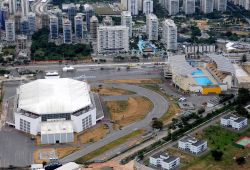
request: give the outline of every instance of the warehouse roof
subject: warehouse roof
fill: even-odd
[[[61,78],[57,79],[42,79],[36,80],[26,84],[20,86],[19,91],[19,95],[18,108],[27,111],[38,114],[46,114],[67,113],[71,113],[77,111],[90,105],[91,103],[88,84],[85,82],[75,80],[67,78]]]

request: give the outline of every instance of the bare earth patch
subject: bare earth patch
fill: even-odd
[[[109,132],[109,130],[107,126],[103,124],[99,125],[97,125],[97,126],[87,130],[88,131],[84,132],[83,133],[78,135],[78,139],[81,144],[85,144],[91,142],[95,142],[100,140],[106,136]]]
[[[111,118],[115,123],[114,122],[114,127],[115,129],[123,127],[143,119],[152,109],[153,107],[153,103],[148,99],[144,97],[129,97],[128,101],[111,101],[107,102],[107,106],[111,114]]]
[[[134,92],[122,89],[116,88],[100,87],[102,88],[92,88],[91,91],[92,91],[99,94],[103,96],[116,96],[125,95],[129,95],[134,94]]]
[[[120,80],[105,80],[102,82],[107,83],[116,84],[114,83],[122,84],[155,84],[162,83],[162,80],[160,79],[154,78],[156,79],[136,79]]]

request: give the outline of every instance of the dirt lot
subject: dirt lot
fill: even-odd
[[[134,170],[134,161],[130,161],[128,164],[122,165],[117,162],[111,161],[107,161],[109,162],[101,163],[94,163],[89,165],[88,168],[84,168],[84,169],[89,170],[112,170],[110,169],[115,170]]]
[[[161,119],[162,120],[164,125],[169,124],[172,120],[172,119],[176,117],[177,114],[181,112],[181,110],[176,102],[172,97],[166,96],[166,97],[168,100],[169,104],[169,108],[166,114],[165,113]]]
[[[122,89],[114,88],[100,87],[101,88],[97,87],[99,88],[92,88],[91,91],[95,92],[103,96],[114,96],[125,95],[129,95],[134,94],[134,92]]]
[[[78,139],[81,144],[85,144],[90,142],[94,142],[98,141],[106,136],[109,132],[109,130],[107,126],[103,124],[99,124],[101,125],[97,125],[97,126],[90,129],[87,129],[89,130],[78,135]]]
[[[64,148],[56,148],[58,149],[51,148],[47,148],[35,150],[33,154],[34,156],[34,162],[37,163],[43,163],[44,161],[46,162],[50,161],[46,159],[40,159],[40,156],[38,156],[42,153],[44,153],[55,152],[58,157],[58,158],[62,158],[80,149],[76,147],[66,147]]]
[[[114,122],[114,127],[115,129],[126,126],[142,119],[146,116],[148,112],[150,112],[153,107],[153,103],[148,99],[144,97],[131,97],[127,100],[129,101],[111,101],[107,102],[107,106],[111,114],[111,118],[115,123]]]
[[[121,83],[125,84],[123,83],[128,84],[155,84],[162,83],[162,80],[160,79],[132,79],[128,80],[105,80],[102,82],[107,83]]]

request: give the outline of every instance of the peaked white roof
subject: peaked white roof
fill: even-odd
[[[19,93],[19,99],[18,108],[27,111],[38,114],[45,114],[66,113],[71,113],[81,109],[91,104],[91,101],[89,93],[89,88],[86,82],[79,81],[67,78],[60,78],[58,79],[40,79],[20,86]]]

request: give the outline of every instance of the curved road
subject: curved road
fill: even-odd
[[[60,160],[62,163],[66,163],[72,161],[74,161],[79,158],[109,143],[138,129],[148,127],[154,117],[160,118],[167,110],[169,106],[167,101],[164,97],[157,93],[148,89],[140,87],[135,85],[121,84],[114,84],[116,85],[111,85],[116,88],[120,88],[136,92],[138,95],[146,97],[152,101],[154,105],[154,106],[152,110],[144,119],[140,121],[123,128],[122,130],[115,131],[112,133],[108,135],[100,141],[94,143],[85,147],[83,147],[78,151],[65,157]]]

